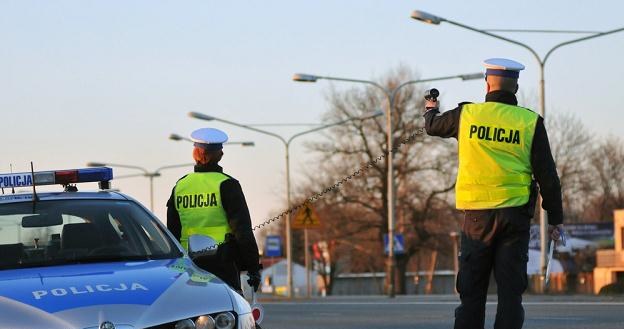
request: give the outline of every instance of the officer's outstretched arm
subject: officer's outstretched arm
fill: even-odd
[[[456,108],[442,113],[436,108],[429,110],[423,115],[425,119],[425,129],[429,135],[447,138],[453,137],[457,139],[459,127],[459,120],[461,113],[461,104]]]

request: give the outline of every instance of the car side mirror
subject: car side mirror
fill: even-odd
[[[214,239],[208,236],[195,234],[190,236],[188,240],[188,253],[191,259],[194,260],[204,257],[214,256],[217,254],[218,244]]]

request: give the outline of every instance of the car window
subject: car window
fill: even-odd
[[[179,256],[180,252],[155,219],[141,207],[132,201],[102,200],[56,200],[39,202],[34,205],[27,202],[0,205],[0,268],[43,266],[71,263],[126,260],[164,258],[171,258]]]

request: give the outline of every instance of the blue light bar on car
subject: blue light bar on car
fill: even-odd
[[[0,174],[0,188],[21,187],[28,187],[33,185],[53,185],[58,184],[65,185],[77,183],[94,182],[107,182],[113,179],[112,169],[107,167],[100,167],[96,168],[90,168],[67,170],[63,170],[34,172],[34,180],[31,172],[22,173]]]

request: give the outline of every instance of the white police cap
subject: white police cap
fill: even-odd
[[[509,59],[501,58],[492,58],[484,61],[484,65],[486,68],[486,75],[493,75],[514,78],[519,78],[519,71],[524,70],[525,66],[518,62]]]
[[[227,134],[219,129],[211,128],[203,128],[195,130],[191,134],[190,139],[193,141],[195,146],[210,150],[217,150],[222,149],[223,143],[227,142],[228,138]]]

